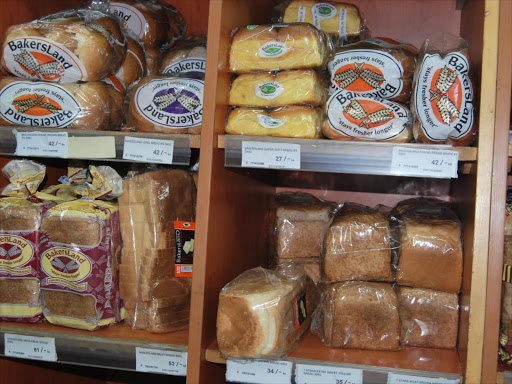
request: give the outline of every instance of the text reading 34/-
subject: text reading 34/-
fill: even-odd
[[[297,384],[363,384],[363,374],[362,370],[358,369],[343,368],[324,366],[297,364],[295,369],[296,381]]]
[[[12,334],[8,334],[4,334],[5,352],[6,356],[29,359],[49,361],[57,361],[57,357],[54,338],[46,337],[40,337]]]
[[[241,163],[242,167],[261,168],[284,169],[300,169],[301,155],[300,144],[282,143],[259,142],[253,141],[242,141],[242,159]]]
[[[285,361],[261,360],[239,360],[227,359],[226,381],[253,384],[259,384],[263,383],[268,384],[287,384],[291,383],[292,371],[292,363]]]

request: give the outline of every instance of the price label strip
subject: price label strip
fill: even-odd
[[[169,351],[136,347],[136,371],[151,373],[156,373],[180,376],[186,376],[187,368],[187,352]]]
[[[389,373],[388,376],[387,384],[460,384],[460,380],[456,379],[436,378],[419,377],[415,376],[397,374]]]
[[[28,359],[50,361],[57,361],[57,355],[55,345],[55,339],[48,337],[40,337],[12,334],[5,333],[4,336],[5,349],[4,354],[7,356]]]
[[[406,147],[402,147],[394,146],[392,154],[391,173],[396,175],[423,176],[441,178],[457,178],[458,158],[458,152],[450,150],[425,149]]]
[[[167,140],[151,139],[132,137],[127,136],[124,140],[123,159],[128,160],[133,160],[143,162],[167,164],[172,164],[174,152],[174,140]]]
[[[51,157],[68,158],[68,132],[19,132],[15,131],[16,139],[17,144],[15,154],[19,156],[28,156]]]
[[[363,371],[360,369],[354,369],[333,367],[301,364],[296,364],[295,377],[296,384],[363,384]]]
[[[291,384],[292,370],[293,363],[285,361],[261,360],[236,360],[228,359],[227,362],[226,381],[251,384]]]
[[[301,157],[300,144],[282,143],[276,143],[249,141],[242,141],[242,167],[261,168],[284,169],[291,169],[296,170],[300,169]]]

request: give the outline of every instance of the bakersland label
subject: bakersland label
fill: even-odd
[[[61,279],[65,282],[78,282],[83,280],[88,277],[92,269],[91,263],[87,256],[80,252],[65,248],[56,247],[48,250],[41,255],[41,266],[44,272],[49,276],[54,278]]]
[[[31,261],[34,255],[34,250],[32,244],[25,239],[19,236],[9,235],[0,235],[0,271],[4,268],[14,268],[21,267]]]
[[[142,38],[146,32],[146,21],[143,15],[139,10],[132,6],[122,3],[115,2],[111,2],[110,5],[111,12],[122,20],[124,26],[138,37]]]
[[[166,67],[163,73],[168,74],[166,73],[173,74],[177,73],[186,74],[192,76],[205,75],[206,61],[204,58],[192,57],[193,58],[188,58],[175,63]]]
[[[255,88],[255,94],[259,97],[263,99],[273,100],[281,95],[284,90],[283,86],[279,82],[272,81],[268,82],[263,82],[258,84]]]
[[[259,48],[258,53],[259,57],[264,58],[278,58],[286,54],[288,50],[288,48],[285,43],[276,41],[272,41],[274,42],[269,42],[264,44]]]

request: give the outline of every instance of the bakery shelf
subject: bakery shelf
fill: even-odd
[[[423,377],[444,378],[453,380],[461,379],[462,370],[458,355],[456,350],[452,350],[421,348],[407,348],[398,352],[384,351],[372,351],[330,348],[323,345],[320,339],[309,331],[305,336],[296,350],[283,360],[295,363],[363,369],[364,381],[378,384],[387,382],[387,374],[391,373]],[[206,361],[223,365],[226,361],[220,356],[216,340],[206,350]]]
[[[225,148],[225,167],[241,167],[242,159],[242,141],[301,144],[301,162],[300,166],[302,171],[309,171],[354,174],[381,175],[390,175],[393,147],[422,149],[453,150],[459,153],[459,164],[476,161],[477,147],[453,147],[449,145],[406,144],[371,142],[361,142],[322,140],[285,138],[224,135],[218,137],[218,148]],[[465,173],[470,172],[471,167],[461,166],[458,172]]]
[[[78,158],[86,160],[104,160],[122,162],[133,162],[133,160],[123,160],[124,137],[128,136],[148,139],[169,140],[174,140],[174,149],[173,164],[178,165],[190,165],[191,148],[200,148],[200,135],[190,135],[130,132],[105,131],[68,130],[45,128],[12,127],[0,126],[0,155],[15,156],[16,144],[16,136],[15,132],[33,132],[37,131],[50,132],[68,132],[70,154],[67,158]],[[104,155],[109,152],[113,153],[110,157]],[[115,146],[115,155],[113,155],[114,149]]]
[[[55,342],[58,362],[96,367],[135,371],[135,361],[136,347],[140,347],[183,352],[187,351],[188,337],[188,330],[167,334],[155,334],[139,330],[134,330],[123,324],[119,324],[92,332],[70,329],[51,325],[45,322],[33,324],[7,323],[3,322],[0,325],[0,352],[4,356],[4,333],[55,338]]]

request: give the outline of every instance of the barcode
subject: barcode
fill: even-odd
[[[194,267],[191,266],[181,266],[180,269],[181,272],[192,272],[192,268]]]

